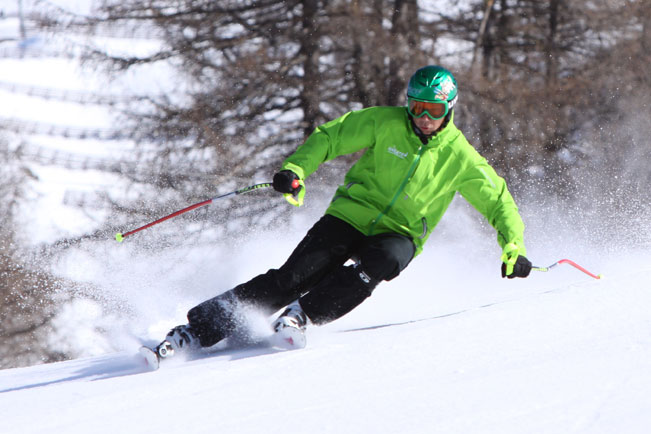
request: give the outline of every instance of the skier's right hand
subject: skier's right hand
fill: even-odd
[[[275,190],[281,193],[288,194],[293,194],[297,193],[301,186],[295,187],[297,183],[294,181],[299,181],[299,177],[293,171],[289,170],[281,170],[274,175],[272,185]]]
[[[296,173],[290,170],[282,170],[274,175],[272,185],[275,190],[284,194],[285,199],[291,204],[297,207],[303,205],[305,193],[305,186],[303,182]]]

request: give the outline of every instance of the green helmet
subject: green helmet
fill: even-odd
[[[440,66],[433,65],[421,68],[416,71],[409,80],[407,91],[408,108],[411,101],[420,101],[425,102],[440,103],[445,105],[445,116],[453,108],[457,101],[458,92],[456,80],[450,71]]]

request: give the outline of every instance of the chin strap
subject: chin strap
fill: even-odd
[[[414,121],[414,118],[410,115],[408,115],[410,119],[412,127],[413,127],[414,131],[424,145],[428,143],[429,139],[436,135],[440,131],[444,129],[448,124],[450,122],[451,118],[452,111],[450,110],[446,116],[444,121],[440,128],[433,133],[429,135],[425,135],[417,126]]]

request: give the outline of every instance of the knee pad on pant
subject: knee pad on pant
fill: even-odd
[[[366,274],[378,282],[384,280],[388,281],[398,276],[402,270],[406,267],[412,259],[415,253],[415,247],[411,239],[397,234],[384,234],[376,237],[367,245],[362,248],[358,255],[358,262]]]
[[[348,313],[370,296],[379,282],[367,274],[358,264],[354,266],[342,266],[324,279],[315,287],[300,299],[300,303],[305,313],[314,324],[324,324],[334,320]]]

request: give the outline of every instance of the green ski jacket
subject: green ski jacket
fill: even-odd
[[[297,150],[283,162],[282,169],[294,171],[302,181],[324,162],[345,154],[366,150],[345,176],[345,183],[339,187],[326,213],[344,220],[366,235],[385,233],[398,233],[411,237],[416,247],[416,254],[420,253],[425,242],[458,192],[480,212],[497,231],[499,244],[502,248],[510,242],[520,246],[520,255],[526,255],[523,239],[524,226],[516,205],[504,181],[478,152],[468,142],[451,118],[447,125],[424,144],[414,131],[406,107],[372,107],[350,112],[317,128]]]

